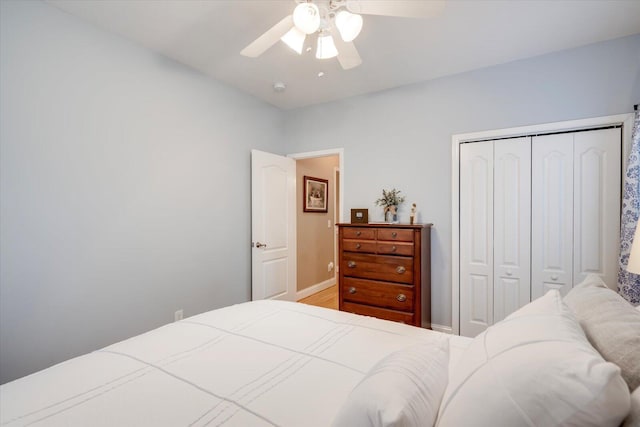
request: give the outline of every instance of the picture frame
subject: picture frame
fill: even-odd
[[[368,223],[368,209],[351,209],[351,223]]]
[[[319,212],[324,213],[328,212],[328,180],[324,179],[307,176],[304,176],[303,189],[303,212]]]

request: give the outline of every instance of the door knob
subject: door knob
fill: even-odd
[[[268,244],[264,243],[257,242],[255,246],[257,247],[255,248],[260,248],[267,247],[267,245]]]

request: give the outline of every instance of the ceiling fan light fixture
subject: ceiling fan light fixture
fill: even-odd
[[[292,27],[285,35],[280,38],[289,47],[300,55],[301,54],[304,46],[304,42],[306,37],[305,33],[301,32],[297,27]]]
[[[327,59],[332,58],[337,56],[338,54],[335,44],[331,35],[322,33],[318,37],[317,43],[316,58],[319,59]]]
[[[337,27],[341,37],[346,42],[351,42],[359,35],[362,29],[363,20],[361,15],[351,13],[345,10],[341,10],[336,14],[335,21],[336,27]]]
[[[312,3],[301,3],[294,9],[293,16],[293,21],[296,28],[305,34],[311,34],[318,30],[320,23],[320,13],[318,7]]]

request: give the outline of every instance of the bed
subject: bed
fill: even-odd
[[[587,340],[575,315],[566,316],[567,307],[556,290],[523,308],[475,339],[454,336],[383,320],[296,303],[277,301],[255,301],[215,310],[176,322],[0,386],[0,426],[331,426],[404,425],[621,425],[626,416],[629,427],[633,425],[629,386],[617,365],[603,359]],[[566,363],[545,376],[540,369],[551,364],[540,344],[551,345],[551,353],[572,354],[570,380],[556,381],[566,373]],[[570,325],[564,336],[557,337],[557,323]],[[551,380],[554,390],[551,394],[543,387]],[[555,383],[569,381],[568,390]],[[515,326],[522,324],[530,339]],[[520,389],[535,389],[523,397]],[[521,379],[514,379],[520,371],[527,373]],[[566,399],[553,393],[572,394]],[[529,364],[538,371],[522,369]],[[640,312],[631,310],[640,321]]]

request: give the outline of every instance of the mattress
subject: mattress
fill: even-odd
[[[240,304],[204,313],[151,331],[91,353],[75,358],[0,387],[0,426],[44,425],[51,426],[215,426],[328,426],[352,389],[377,362],[389,354],[417,343],[436,343],[450,339],[451,368],[470,340],[388,321],[296,303],[266,300]]]

